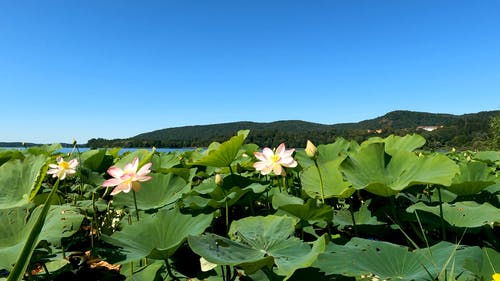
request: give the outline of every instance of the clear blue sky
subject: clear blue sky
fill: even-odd
[[[189,0],[136,1],[118,0],[25,0],[2,0],[0,4],[0,141],[19,141],[49,143],[77,141],[82,144],[92,137],[122,138],[169,127],[239,121],[267,122],[281,120],[297,119],[328,124],[359,121],[377,117],[396,109],[458,114],[500,109],[500,0],[467,1],[442,0],[343,0],[314,1],[232,0],[221,1]]]

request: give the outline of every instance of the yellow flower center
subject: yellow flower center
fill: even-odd
[[[66,169],[65,170],[70,168],[70,166],[69,162],[63,161],[59,163],[59,167],[62,169]]]
[[[275,155],[271,156],[271,161],[274,163],[278,162],[280,160],[280,156],[278,155]]]

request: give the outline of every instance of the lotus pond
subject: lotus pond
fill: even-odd
[[[500,182],[498,176],[500,161],[500,151],[433,152],[421,150],[426,140],[419,135],[393,136],[370,139],[361,143],[339,139],[333,143],[314,146],[309,142],[305,150],[293,150],[281,145],[273,150],[244,142],[249,131],[242,131],[224,143],[213,143],[206,149],[165,153],[153,149],[121,153],[119,149],[97,149],[61,154],[57,144],[18,150],[1,150],[0,156],[0,280],[337,280],[499,280],[500,264]]]

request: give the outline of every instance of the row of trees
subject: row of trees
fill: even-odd
[[[285,130],[275,129],[255,129],[250,132],[247,141],[262,146],[275,147],[285,141],[289,147],[305,147],[306,141],[310,140],[317,144],[330,143],[340,137],[360,142],[374,136],[386,137],[391,134],[400,135],[411,133],[417,133],[423,135],[427,140],[426,149],[445,149],[453,147],[460,149],[500,149],[500,114],[487,122],[482,118],[462,118],[455,122],[430,132],[414,128],[402,129],[394,129],[388,126],[375,130],[358,129],[340,130],[333,128],[315,128],[308,130],[293,130],[289,129]],[[213,132],[213,134],[199,135],[190,139],[183,139],[172,136],[168,139],[156,140],[135,138],[107,140],[102,138],[89,140],[87,147],[169,147],[173,148],[190,147],[205,147],[214,141],[224,141],[231,137],[235,132],[224,134]]]
[[[149,133],[126,139],[107,140],[102,138],[89,140],[87,147],[169,147],[173,148],[190,147],[205,147],[215,141],[221,142],[233,136],[238,129],[251,129],[247,141],[262,146],[275,147],[285,141],[289,147],[305,147],[306,141],[310,140],[317,144],[334,142],[336,138],[343,138],[360,142],[374,136],[385,137],[391,134],[398,135],[405,135],[411,133],[418,133],[427,139],[426,149],[434,150],[455,148],[460,149],[500,149],[500,115],[490,117],[476,114],[474,115],[466,115],[447,123],[443,127],[429,132],[415,127],[409,128],[399,128],[391,126],[391,122],[379,122],[380,128],[366,129],[362,125],[355,129],[339,126],[332,126],[296,121],[282,121],[260,127],[253,123],[247,123],[253,128],[248,128],[241,124],[242,127],[235,127],[235,123],[206,126],[194,126],[162,130],[160,134]]]

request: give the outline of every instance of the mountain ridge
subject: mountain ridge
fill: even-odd
[[[361,141],[371,136],[385,136],[389,134],[404,134],[417,132],[425,136],[436,147],[455,145],[459,142],[463,143],[467,141],[481,141],[487,137],[490,119],[495,116],[500,115],[500,110],[484,111],[459,115],[444,113],[436,113],[402,110],[395,110],[378,117],[357,122],[332,124],[324,124],[299,120],[281,120],[270,122],[241,121],[203,125],[194,125],[166,128],[142,133],[126,139],[107,140],[103,139],[90,139],[87,145],[93,147],[119,146],[126,147],[203,147],[214,141],[224,141],[235,135],[238,130],[249,129],[250,133],[246,141],[263,146],[275,146],[283,141],[292,146],[302,147],[308,138],[317,143],[329,143],[340,137]],[[420,126],[437,126],[442,128],[432,132],[423,131],[416,128]]]

